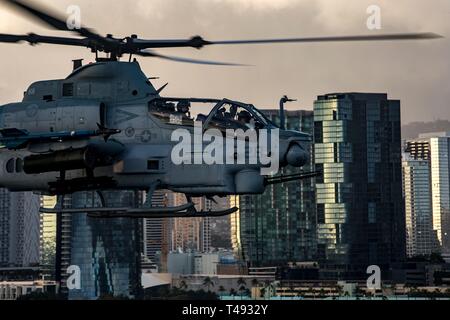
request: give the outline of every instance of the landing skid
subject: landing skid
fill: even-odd
[[[41,213],[54,214],[79,214],[83,213],[92,218],[143,218],[150,219],[173,218],[185,218],[208,217],[220,217],[232,214],[239,210],[237,207],[220,211],[196,211],[194,203],[188,203],[179,207],[160,208],[156,207],[148,208],[107,208],[103,207],[97,208],[86,208],[66,209],[62,209],[57,206],[53,209],[43,208],[39,209]]]
[[[59,197],[56,207],[52,209],[46,208],[40,208],[40,213],[55,214],[86,214],[92,218],[143,218],[150,219],[173,218],[186,218],[209,217],[220,217],[232,214],[240,210],[236,207],[224,210],[214,211],[197,211],[194,203],[190,195],[185,195],[187,201],[185,205],[170,207],[161,207],[153,206],[152,202],[154,193],[161,183],[160,181],[156,181],[149,186],[146,200],[142,207],[130,207],[126,208],[108,207],[106,203],[106,198],[99,189],[95,190],[102,207],[76,208],[64,208],[64,195]],[[62,173],[62,182],[66,174]]]
[[[226,209],[228,210],[218,211],[189,211],[174,213],[161,213],[161,210],[157,213],[152,213],[148,212],[148,209],[134,209],[123,212],[109,212],[105,213],[97,212],[89,213],[88,216],[92,218],[106,219],[111,218],[143,218],[150,219],[173,218],[190,218],[213,217],[220,217],[227,216],[236,212],[240,209],[237,208]]]

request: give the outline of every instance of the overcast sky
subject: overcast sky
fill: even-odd
[[[69,5],[76,4],[82,8],[82,23],[103,34],[111,33],[118,37],[135,33],[144,38],[188,38],[197,34],[211,40],[219,40],[276,37],[320,36],[431,31],[445,35],[445,39],[419,42],[294,44],[230,47],[209,47],[199,51],[194,49],[162,49],[163,53],[201,59],[212,59],[255,65],[252,67],[218,67],[189,65],[146,58],[140,59],[143,70],[149,76],[159,76],[155,86],[171,83],[163,94],[173,96],[225,97],[253,103],[262,108],[276,107],[280,98],[284,93],[301,100],[290,108],[311,109],[317,95],[332,92],[348,91],[387,92],[391,98],[402,100],[404,122],[440,119],[450,119],[450,1],[445,0],[188,0],[38,0],[64,13]],[[80,58],[93,61],[88,49],[43,45],[39,46],[0,44],[0,104],[20,100],[23,92],[30,83],[37,80],[64,78],[71,70],[71,59]],[[1,4],[0,9],[0,33],[34,33],[54,35],[61,34],[21,17]],[[382,8],[382,31],[369,31],[366,26],[368,6],[376,4]]]

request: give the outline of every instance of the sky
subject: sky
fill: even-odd
[[[287,108],[311,110],[316,97],[324,93],[355,91],[388,93],[390,98],[402,100],[402,117],[404,123],[450,118],[450,1],[446,0],[187,0],[123,0],[119,1],[101,0],[35,0],[64,14],[69,5],[79,5],[81,9],[82,23],[102,34],[110,33],[118,37],[136,34],[145,39],[186,38],[199,35],[209,40],[220,40],[283,37],[337,36],[341,35],[416,32],[434,32],[444,35],[444,39],[424,41],[292,44],[272,45],[213,46],[199,50],[187,48],[179,49],[160,49],[161,53],[193,58],[233,62],[253,65],[249,67],[227,67],[190,65],[149,58],[138,58],[146,75],[161,77],[153,83],[157,87],[170,82],[163,95],[170,96],[229,98],[251,103],[261,108],[276,108],[280,97],[286,94],[300,100]],[[71,72],[71,59],[84,58],[86,63],[94,60],[88,49],[42,45],[33,47],[26,44],[0,44],[0,104],[21,100],[24,91],[33,81],[64,78]],[[0,8],[0,33],[35,33],[49,35],[66,35],[23,17],[2,4]],[[374,4],[381,8],[381,30],[367,30],[367,8]]]

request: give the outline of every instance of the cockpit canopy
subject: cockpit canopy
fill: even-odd
[[[264,129],[277,128],[265,115],[252,105],[226,99],[222,100],[210,99],[188,99],[166,98],[155,98],[149,102],[148,106],[150,114],[166,124],[184,126],[194,126],[195,121],[202,122],[205,129],[218,129],[222,131],[229,129],[235,130],[240,129],[246,130],[251,129],[259,130]],[[212,109],[207,116],[204,112],[208,104],[212,105]]]

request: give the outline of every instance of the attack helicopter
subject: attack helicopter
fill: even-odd
[[[95,56],[95,63],[83,65],[82,60],[74,60],[73,72],[63,79],[34,82],[27,89],[21,102],[7,104],[0,107],[0,168],[1,172],[0,186],[14,192],[32,191],[40,194],[61,196],[59,203],[55,209],[41,208],[44,213],[86,213],[93,217],[192,217],[229,215],[238,208],[221,211],[198,212],[191,198],[237,195],[262,194],[269,185],[316,177],[318,172],[302,172],[291,175],[261,174],[267,164],[260,161],[253,163],[213,163],[208,165],[196,162],[194,158],[208,146],[193,150],[185,163],[173,163],[173,150],[177,144],[172,138],[174,131],[181,129],[193,135],[202,135],[209,129],[225,140],[238,140],[239,136],[228,136],[229,130],[253,131],[261,138],[263,130],[277,133],[276,148],[268,148],[268,155],[275,158],[281,167],[291,166],[301,168],[308,163],[311,147],[311,135],[285,129],[283,104],[292,100],[283,96],[280,112],[281,125],[277,126],[252,104],[226,99],[165,97],[161,95],[165,87],[157,89],[141,69],[136,57],[165,59],[177,62],[227,66],[232,63],[190,59],[160,54],[153,49],[188,47],[198,49],[214,45],[228,45],[360,41],[420,40],[440,38],[436,33],[423,33],[284,39],[209,41],[197,36],[184,40],[145,40],[135,35],[117,38],[112,35],[103,36],[91,29],[81,26],[75,29],[69,28],[64,18],[44,7],[17,0],[0,0],[5,4],[56,30],[71,32],[78,36],[68,37],[44,36],[31,33],[24,35],[0,34],[0,43],[14,43],[47,44],[89,48]],[[147,201],[143,206],[135,208],[109,208],[102,193],[111,190],[147,191]],[[74,209],[63,208],[62,199],[66,195],[84,191],[96,191],[102,203],[102,207]],[[151,202],[153,193],[159,189],[169,190],[186,195],[186,204],[177,207],[155,208]],[[193,107],[206,105],[213,109],[209,114],[190,115]],[[237,157],[237,142],[234,148],[223,150],[223,157]],[[125,56],[130,56],[127,62],[120,61]],[[248,157],[251,148],[246,148],[245,152]],[[258,150],[262,139],[255,144]],[[271,139],[270,132],[265,139]]]

